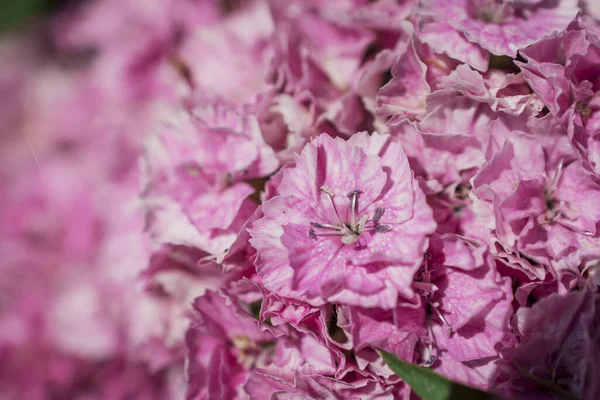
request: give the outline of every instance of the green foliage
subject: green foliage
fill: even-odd
[[[410,386],[413,392],[425,400],[499,400],[496,396],[464,385],[453,382],[447,379],[427,368],[404,362],[393,355],[384,351],[380,350],[381,355],[388,365],[404,382]]]
[[[28,21],[32,18],[38,16],[51,12],[59,8],[59,7],[65,1],[55,0],[0,0],[0,33],[15,28]]]

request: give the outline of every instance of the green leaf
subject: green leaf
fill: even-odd
[[[0,33],[17,27],[21,24],[28,21],[33,17],[39,16],[56,11],[65,3],[65,0],[0,0]]]
[[[16,25],[39,11],[41,0],[2,0],[0,3],[0,30],[3,31]]]
[[[413,392],[425,400],[459,400],[463,399],[476,400],[499,400],[496,396],[449,380],[427,368],[405,362],[399,359],[390,353],[380,350],[381,355],[393,372],[410,386]]]

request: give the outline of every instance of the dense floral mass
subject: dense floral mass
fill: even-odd
[[[0,399],[413,399],[419,397],[384,361],[379,350],[505,399],[599,399],[600,388],[600,10],[595,0],[337,0],[333,1],[269,0],[91,0],[71,5],[40,25],[9,33],[0,38],[0,153]]]

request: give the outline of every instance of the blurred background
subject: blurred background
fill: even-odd
[[[186,17],[197,24],[228,11],[228,5],[213,1],[186,2],[134,0],[66,1],[39,0],[1,0],[0,9],[0,399],[166,399],[183,397],[183,337],[188,322],[186,312],[193,296],[201,294],[208,279],[191,280],[202,273],[192,270],[197,258],[176,257],[151,248],[150,239],[144,230],[146,222],[140,199],[140,157],[143,138],[152,125],[156,110],[175,96],[180,76],[171,53],[186,28]],[[166,263],[171,267],[170,272],[161,272]]]

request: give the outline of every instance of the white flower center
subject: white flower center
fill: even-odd
[[[333,191],[323,185],[320,189],[326,196],[335,216],[335,223],[321,223],[311,221],[308,234],[311,239],[315,239],[319,236],[341,236],[341,240],[343,244],[352,244],[357,241],[361,233],[365,231],[386,232],[391,230],[390,225],[382,225],[379,222],[384,212],[384,207],[378,207],[375,211],[372,218],[365,214],[358,219],[358,197],[361,192],[359,189],[354,190],[346,196],[350,201],[350,216],[349,221],[343,222],[339,215],[337,208],[333,200],[334,196]]]

